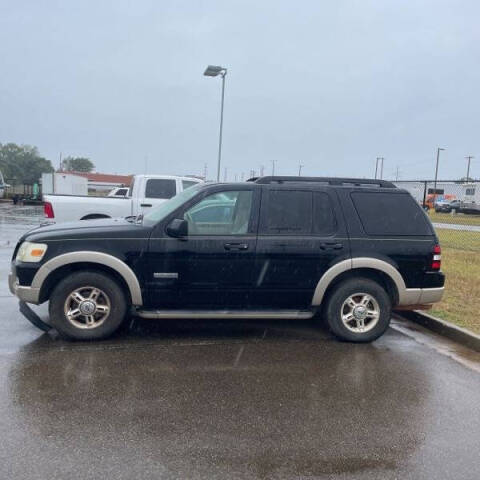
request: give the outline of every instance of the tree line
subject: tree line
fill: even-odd
[[[15,184],[33,184],[38,182],[41,177],[42,173],[51,173],[55,171],[51,161],[40,155],[37,147],[28,145],[18,145],[14,143],[0,144],[0,168],[6,183]],[[69,156],[62,159],[62,171],[70,171],[91,172],[95,167],[93,163],[87,157],[76,157]]]

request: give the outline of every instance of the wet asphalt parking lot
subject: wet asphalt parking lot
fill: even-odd
[[[314,322],[283,321],[132,321],[115,338],[99,343],[67,343],[34,328],[18,311],[16,299],[8,292],[7,277],[12,250],[18,237],[39,219],[31,208],[15,209],[0,204],[0,479],[114,478],[119,479],[302,479],[324,478],[347,479],[479,479],[480,475],[480,355],[447,342],[409,323],[396,322],[384,337],[369,345],[355,345],[338,342]],[[36,310],[47,319],[45,305]]]

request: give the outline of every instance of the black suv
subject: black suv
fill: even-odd
[[[436,235],[428,218],[409,193],[381,180],[293,177],[262,177],[243,183],[205,183],[188,189],[154,209],[142,218],[95,220],[42,226],[23,235],[15,249],[9,281],[11,291],[21,299],[21,309],[29,318],[32,312],[24,302],[38,304],[49,301],[50,322],[62,336],[72,339],[98,339],[107,337],[117,330],[129,312],[144,318],[310,318],[317,314],[324,317],[332,331],[341,339],[358,342],[373,341],[388,328],[392,308],[419,308],[441,300],[445,277],[440,271],[440,249]]]

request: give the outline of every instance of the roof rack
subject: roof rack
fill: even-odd
[[[336,185],[340,186],[344,185],[361,186],[369,186],[371,185],[383,188],[398,188],[392,182],[384,180],[376,179],[341,178],[339,177],[310,177],[288,176],[265,176],[261,177],[254,177],[247,180],[247,181],[259,184],[269,184],[276,183],[280,184],[285,183],[324,183],[330,185]]]

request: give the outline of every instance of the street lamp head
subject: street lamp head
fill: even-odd
[[[204,72],[204,76],[206,76],[215,77],[219,75],[225,75],[227,71],[227,69],[223,67],[219,66],[215,66],[209,65]]]

